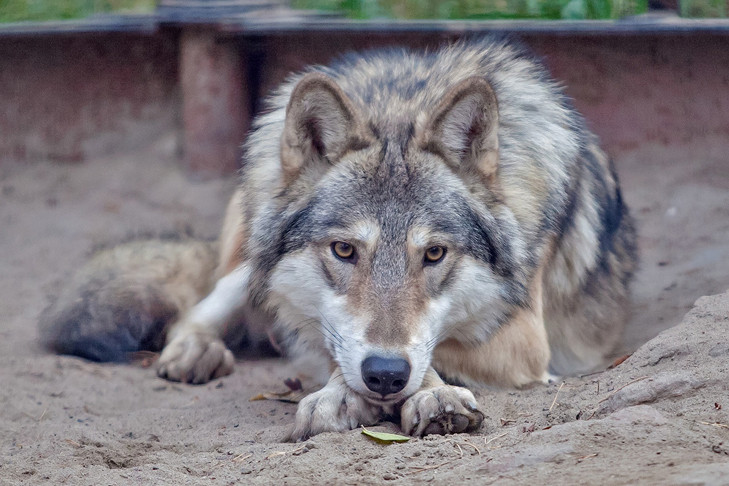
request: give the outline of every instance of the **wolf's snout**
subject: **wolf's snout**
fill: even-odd
[[[409,379],[410,371],[410,365],[404,358],[387,358],[374,355],[366,358],[362,363],[361,369],[363,381],[370,390],[383,396],[396,393],[404,389]]]

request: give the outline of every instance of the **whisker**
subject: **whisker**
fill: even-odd
[[[325,323],[321,321],[317,321],[320,325],[322,329],[328,333],[329,337],[334,340],[340,344],[344,341],[343,340],[341,336],[337,333],[335,331],[329,322]]]
[[[334,327],[331,323],[321,311],[315,306],[314,306],[317,311],[321,315],[323,320],[322,324],[323,328],[328,326],[328,328],[332,334],[336,336],[340,341],[340,343],[344,339],[341,335]],[[323,323],[326,322],[326,324]]]
[[[332,332],[332,330],[316,319],[312,318],[304,320],[299,323],[302,327],[307,326],[311,326],[315,330],[321,334],[325,339],[329,337],[334,341],[334,345],[339,347],[340,349],[343,344],[342,339]]]
[[[329,377],[329,381],[331,381],[339,378],[345,376],[343,375],[345,374],[340,372],[339,374],[333,375]]]
[[[431,352],[433,348],[441,341],[442,337],[444,337],[446,333],[445,329],[440,331],[440,332],[426,343],[426,349]]]

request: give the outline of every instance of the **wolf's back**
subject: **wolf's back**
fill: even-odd
[[[70,280],[55,302],[42,313],[39,326],[41,342],[56,353],[77,355],[95,361],[126,361],[132,352],[143,350],[160,350],[164,344],[165,331],[178,317],[202,298],[210,289],[217,259],[215,243],[186,239],[179,241],[148,240],[130,242],[98,253]]]

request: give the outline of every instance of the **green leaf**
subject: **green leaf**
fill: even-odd
[[[362,428],[362,434],[363,434],[378,442],[388,444],[394,442],[406,442],[410,440],[410,437],[390,433],[382,432],[370,431],[363,427]]]

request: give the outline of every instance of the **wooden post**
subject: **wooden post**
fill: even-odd
[[[183,111],[183,150],[184,162],[190,173],[198,177],[207,178],[235,172],[240,166],[241,144],[244,138],[250,114],[244,96],[246,78],[239,51],[234,41],[222,42],[216,39],[213,31],[200,28],[185,28],[181,35],[180,58],[180,71]]]

